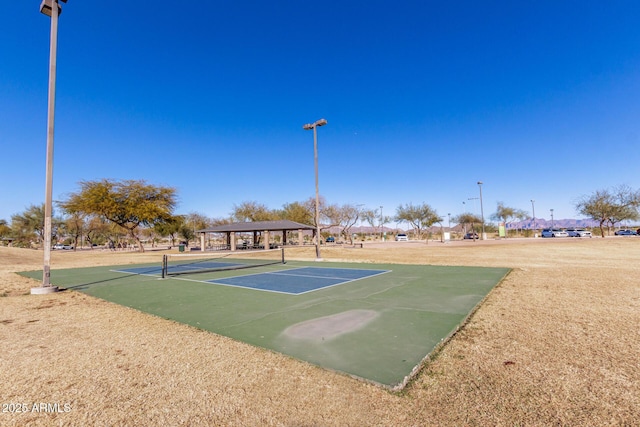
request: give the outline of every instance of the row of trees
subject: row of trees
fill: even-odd
[[[176,215],[173,211],[176,205],[176,189],[151,185],[142,180],[113,181],[105,179],[98,181],[82,181],[78,192],[72,194],[65,200],[57,202],[57,208],[62,211],[62,216],[52,218],[53,241],[64,239],[76,247],[82,237],[91,245],[107,243],[114,246],[119,241],[132,241],[143,251],[142,238],[152,242],[169,236],[172,246],[177,238],[187,241],[195,239],[197,230],[231,222],[262,221],[286,219],[316,227],[315,197],[299,202],[287,203],[279,209],[270,209],[265,205],[251,200],[234,206],[231,215],[226,218],[211,218],[199,213]],[[364,222],[374,228],[393,221],[409,224],[418,238],[422,237],[427,229],[437,224],[442,227],[443,219],[432,207],[425,203],[419,205],[407,204],[398,206],[394,216],[383,216],[381,211],[351,204],[329,204],[321,197],[319,206],[321,231],[338,228],[344,239],[353,242],[352,227],[359,222]],[[608,190],[599,190],[589,196],[583,197],[576,205],[577,212],[599,222],[601,233],[604,238],[604,228],[626,220],[635,220],[639,219],[640,191],[623,186]],[[6,220],[0,220],[0,238],[14,240],[21,247],[44,241],[44,207],[33,205],[21,214],[13,215],[9,225]],[[502,202],[498,202],[496,210],[489,218],[506,224],[529,217],[528,212],[507,206]],[[455,223],[474,228],[483,221],[477,215],[467,212],[451,218]]]

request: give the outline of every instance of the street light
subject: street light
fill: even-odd
[[[534,207],[535,200],[533,199],[531,199],[532,209],[532,215],[534,231],[538,228],[536,226],[535,213],[535,205]]]
[[[381,204],[380,209],[380,215],[381,233],[381,241],[384,241],[383,232],[384,227],[383,214],[383,207]]]
[[[44,236],[43,274],[42,286],[31,288],[31,294],[46,294],[56,292],[58,288],[51,285],[50,280],[51,249],[52,229],[52,188],[53,166],[54,126],[55,100],[56,68],[57,44],[58,18],[62,11],[61,7],[58,0],[43,0],[40,6],[40,12],[51,18],[50,47],[49,79],[48,96],[47,143],[46,166],[45,199]],[[59,0],[65,3],[68,0]]]
[[[551,210],[550,208],[551,220],[551,227],[553,230],[554,226],[554,218],[553,214],[554,210],[553,207]]]
[[[320,119],[315,122],[311,124],[307,124],[303,125],[303,129],[308,130],[313,130],[314,140],[314,152],[315,174],[315,195],[316,199],[315,208],[316,234],[316,259],[317,261],[321,260],[320,251],[320,230],[319,201],[318,171],[318,161],[317,138],[317,127],[326,125],[328,121],[324,119]]]
[[[480,197],[481,212],[482,228],[482,240],[485,240],[485,232],[484,215],[483,210],[482,191],[482,186],[483,182],[479,181],[477,183],[479,187]]]

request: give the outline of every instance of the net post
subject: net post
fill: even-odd
[[[166,274],[167,266],[167,258],[168,258],[166,254],[163,255],[163,256],[161,272],[161,278],[164,279]]]
[[[281,254],[282,264],[285,264],[286,263],[285,258],[285,251],[283,246],[281,249]]]

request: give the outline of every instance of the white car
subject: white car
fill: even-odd
[[[74,247],[71,245],[59,244],[55,244],[53,247],[54,250],[73,250]]]
[[[587,237],[591,238],[593,234],[589,231],[581,228],[570,228],[566,230],[570,238],[571,237]]]
[[[541,237],[569,237],[569,235],[566,231],[554,228],[550,229],[543,229],[541,233]]]
[[[400,233],[396,235],[395,240],[398,241],[407,241],[409,240],[407,235],[403,233]]]

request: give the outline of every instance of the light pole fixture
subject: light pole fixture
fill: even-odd
[[[308,130],[313,130],[314,140],[314,153],[315,175],[315,211],[316,233],[316,260],[321,260],[320,249],[320,226],[319,203],[318,167],[317,133],[317,127],[323,126],[327,124],[327,119],[320,119],[311,124],[307,124],[303,125],[303,129]]]
[[[537,228],[536,226],[535,211],[535,205],[534,207],[535,200],[533,199],[531,199],[532,209],[532,214],[533,224],[534,232]]]
[[[56,72],[57,41],[58,25],[58,18],[62,11],[61,7],[58,0],[43,0],[40,6],[40,12],[51,18],[49,75],[48,98],[47,139],[46,164],[44,237],[43,250],[43,277],[41,286],[37,287],[31,288],[31,294],[46,294],[56,292],[58,288],[51,285],[50,278],[51,254],[52,226],[52,188],[53,166],[54,128],[55,100]],[[67,0],[59,0],[65,3]]]
[[[485,231],[484,216],[483,209],[482,190],[482,186],[483,182],[479,181],[477,183],[479,187],[480,202],[481,208],[482,231],[482,240],[485,240]]]

